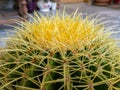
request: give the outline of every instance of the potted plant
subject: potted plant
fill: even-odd
[[[111,32],[106,29],[102,23],[97,23],[101,20],[96,21],[96,18],[92,19],[90,15],[85,18],[81,15],[71,14],[73,15],[63,15],[62,18],[57,15],[51,18],[47,17],[41,17],[35,14],[33,18],[33,22],[25,21],[18,24],[22,26],[16,26],[16,33],[14,37],[13,36],[9,38],[3,39],[8,41],[7,47],[0,50],[0,90],[120,90],[120,48],[118,44],[117,40],[110,38]]]
[[[52,2],[57,2],[57,0],[49,0]]]
[[[55,11],[57,7],[57,0],[50,0],[51,2],[51,7],[53,11]]]
[[[98,5],[110,5],[112,1],[113,0],[93,0],[93,4]]]
[[[51,7],[51,2],[48,0],[38,0],[37,5],[41,12],[49,12]]]

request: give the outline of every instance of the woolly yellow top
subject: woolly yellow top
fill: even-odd
[[[26,22],[22,24],[24,28],[22,28],[22,32],[21,33],[21,28],[19,28],[19,32],[17,33],[21,34],[20,33],[30,41],[36,43],[41,48],[51,49],[52,48],[57,49],[59,48],[64,50],[68,49],[70,50],[74,50],[80,48],[85,45],[90,43],[95,40],[98,36],[102,37],[103,30],[103,26],[101,24],[97,24],[95,21],[95,19],[91,20],[89,20],[89,17],[87,17],[83,19],[81,15],[72,15],[64,16],[60,17],[57,15],[53,17],[40,17],[37,15],[33,18],[33,22],[32,23],[28,22]]]

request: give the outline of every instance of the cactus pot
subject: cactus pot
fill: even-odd
[[[93,4],[96,5],[110,5],[111,4],[111,0],[93,0]]]

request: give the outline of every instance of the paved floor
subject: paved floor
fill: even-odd
[[[104,6],[96,6],[83,3],[71,3],[67,4],[61,4],[60,12],[62,12],[62,11],[65,6],[65,9],[67,13],[67,14],[71,14],[73,12],[77,9],[78,9],[79,14],[80,12],[84,14],[82,15],[87,15],[97,13],[94,15],[100,15],[100,17],[104,17],[107,19],[105,20],[110,22],[106,24],[106,26],[107,28],[112,27],[113,27],[113,30],[117,32],[117,33],[112,36],[113,38],[120,39],[120,5],[116,5]],[[6,22],[7,24],[6,20],[5,22],[0,23],[0,38],[4,38],[7,37],[7,33],[6,35],[7,31],[9,34],[9,30],[14,30],[14,29],[10,27],[5,25]],[[5,45],[5,41],[1,41],[0,39],[0,47],[4,47]],[[10,17],[8,16],[3,16],[5,17],[0,17],[0,19],[8,20]],[[5,15],[7,14],[7,10],[5,13],[5,11],[1,12],[0,10],[0,15]],[[12,18],[18,18],[18,14],[17,16],[14,12],[14,15],[11,15]],[[9,22],[12,23],[14,22]]]

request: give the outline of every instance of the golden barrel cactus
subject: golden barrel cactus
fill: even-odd
[[[0,90],[119,90],[120,88],[120,51],[118,46],[118,42],[114,39],[110,38],[111,32],[108,30],[106,30],[104,24],[99,22],[96,18],[92,19],[88,16],[82,19],[82,15],[73,14],[73,15],[63,15],[60,17],[57,13],[56,16],[50,17],[39,17],[39,15],[35,15],[32,22],[25,21],[20,23],[20,26],[14,27],[17,31],[14,36],[8,38],[8,43],[6,47],[0,51],[3,55],[0,59]]]

